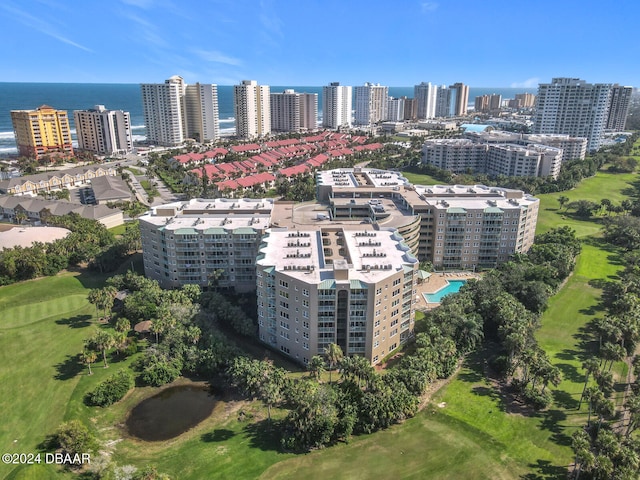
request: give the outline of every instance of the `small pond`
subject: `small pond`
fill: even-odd
[[[194,427],[210,415],[216,403],[215,398],[207,387],[189,385],[173,387],[165,389],[156,395],[143,401],[132,409],[126,421],[127,430],[130,435],[146,441],[161,441],[175,437]]]

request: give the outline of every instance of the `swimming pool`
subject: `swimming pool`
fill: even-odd
[[[429,303],[440,303],[445,296],[453,293],[457,293],[460,289],[466,282],[466,280],[447,280],[447,285],[433,293],[423,293],[425,300]]]

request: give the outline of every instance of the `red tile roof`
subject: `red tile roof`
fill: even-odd
[[[290,167],[280,169],[278,173],[287,177],[289,177],[307,172],[311,169],[305,164],[300,164],[302,165],[298,165]]]
[[[242,153],[252,151],[260,151],[261,147],[257,144],[253,143],[255,144],[248,144],[233,146],[231,148],[232,151],[238,153]]]

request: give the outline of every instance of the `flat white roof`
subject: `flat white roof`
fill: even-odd
[[[334,241],[328,246],[323,245],[322,229],[312,230],[270,230],[264,240],[266,245],[261,248],[257,264],[265,266],[274,266],[277,271],[281,271],[306,283],[313,284],[329,279],[334,279],[333,269],[349,267],[349,280],[360,280],[367,283],[375,283],[402,269],[404,264],[413,265],[418,263],[402,240],[401,236],[394,230],[359,230],[338,229],[334,228],[327,229],[335,237],[336,229],[343,240],[350,262],[346,262],[345,257],[334,255],[332,263],[326,263],[323,248],[329,248],[336,252],[342,247]]]
[[[25,247],[29,247],[35,242],[49,243],[59,239],[65,238],[71,231],[64,228],[45,226],[47,227],[23,227],[19,226],[0,233],[0,249],[5,248],[12,248],[18,246]]]

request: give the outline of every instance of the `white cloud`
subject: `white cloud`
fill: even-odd
[[[78,43],[61,34],[53,25],[22,10],[10,5],[0,5],[0,8],[9,14],[13,16],[15,20],[43,34],[51,37],[61,42],[72,46],[87,52],[93,52],[93,50]]]
[[[264,29],[262,32],[262,36],[267,43],[273,46],[279,46],[278,38],[279,39],[283,38],[282,27],[283,23],[277,15],[270,0],[260,0],[260,10],[259,19]]]
[[[537,88],[539,83],[540,83],[540,79],[537,77],[533,77],[521,82],[515,82],[511,83],[511,88]]]
[[[435,11],[439,6],[439,4],[435,2],[423,2],[422,1],[421,6],[422,13],[427,13]]]
[[[219,63],[236,66],[242,65],[242,61],[240,59],[232,57],[226,55],[221,52],[214,50],[208,50],[194,49],[193,52],[197,55],[203,60],[209,62]]]

